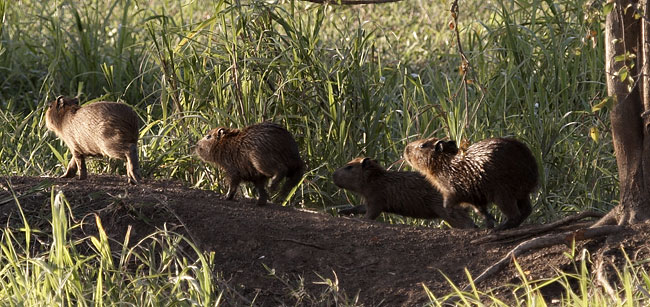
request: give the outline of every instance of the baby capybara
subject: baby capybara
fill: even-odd
[[[416,140],[405,147],[404,156],[410,165],[425,175],[428,180],[444,195],[444,208],[452,208],[464,203],[472,204],[485,218],[487,227],[493,227],[493,218],[487,213],[487,205],[492,202],[500,209],[508,219],[496,229],[506,229],[518,226],[528,217],[532,210],[529,195],[534,192],[538,184],[538,170],[536,160],[526,145],[514,139],[508,138],[496,138],[486,139],[471,145],[463,152],[459,152],[455,141],[447,141],[434,138]]]
[[[455,207],[447,209],[443,208],[443,197],[419,172],[397,171],[385,170],[377,161],[366,157],[367,158],[356,158],[334,172],[333,177],[334,182],[337,186],[351,191],[360,194],[366,206],[365,218],[375,219],[383,212],[387,212],[415,218],[440,218],[446,221],[454,228],[474,228],[475,226],[472,220],[463,208]],[[363,211],[359,207],[349,209],[349,213]]]
[[[265,122],[238,129],[234,129],[222,127],[210,130],[204,138],[198,141],[196,148],[197,155],[204,161],[215,164],[224,170],[229,188],[227,194],[227,199],[232,200],[241,181],[248,181],[254,184],[259,195],[257,205],[264,205],[269,197],[265,187],[267,180],[271,178],[270,190],[276,190],[282,180],[286,179],[277,199],[283,201],[294,186],[298,184],[302,178],[305,166],[300,156],[297,144],[291,134],[281,126],[270,122]]]
[[[140,179],[137,146],[139,134],[139,120],[137,115],[129,105],[123,103],[100,101],[80,107],[78,99],[60,96],[49,103],[45,116],[47,128],[55,133],[68,146],[73,156],[68,165],[65,174],[61,177],[72,178],[79,171],[78,179],[86,179],[87,173],[85,158],[91,156],[108,156],[112,158],[125,159],[128,179],[128,183],[137,184]]]

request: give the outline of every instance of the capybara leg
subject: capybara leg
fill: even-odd
[[[126,156],[126,163],[128,182],[132,184],[137,184],[141,178],[139,170],[139,164],[137,148],[136,144],[132,144],[129,149],[129,153]]]
[[[498,199],[495,201],[497,206],[507,218],[505,222],[498,226],[497,226],[496,230],[503,230],[513,228],[518,226],[523,220],[519,211],[516,200],[509,197]]]
[[[475,212],[482,217],[485,223],[487,229],[488,228],[489,229],[494,228],[495,222],[496,224],[496,219],[491,215],[487,209],[487,205],[485,204],[474,205]]]
[[[381,214],[381,210],[378,210],[380,209],[369,206],[367,206],[367,213],[366,211],[365,217],[366,219],[375,220]]]
[[[455,201],[453,201],[450,199],[446,197],[444,197],[443,202],[443,208],[447,209],[448,210],[456,205]]]
[[[472,220],[467,211],[464,208],[458,207],[456,209],[452,208],[446,213],[446,217],[442,217],[450,226],[454,228],[465,229],[471,229],[477,227]]]
[[[256,204],[259,206],[265,206],[268,199],[268,194],[265,186],[266,180],[260,180],[254,183],[258,192],[258,199]]]
[[[288,175],[277,198],[280,201],[284,201],[289,193],[295,186],[299,184],[303,177],[303,172],[301,171],[297,171],[292,174]]]
[[[73,156],[69,162],[67,168],[66,172],[60,177],[63,178],[74,178],[77,172],[77,162],[74,156]]]
[[[519,224],[520,224],[531,214],[532,210],[532,206],[530,201],[528,197],[525,197],[527,198],[517,200],[517,205],[519,210],[521,222],[520,220]]]
[[[236,193],[238,187],[241,181],[240,179],[235,177],[236,178],[232,178],[228,179],[229,190],[228,188],[228,190],[226,199],[228,200],[232,200],[234,197]]]
[[[278,188],[281,182],[286,176],[287,175],[287,171],[286,167],[279,167],[280,169],[275,172],[271,178],[271,180],[269,188],[270,191],[277,191]]]
[[[79,180],[83,180],[87,178],[87,170],[85,161],[85,157],[82,155],[75,155],[75,159],[77,163],[77,166],[79,170],[79,174],[78,178]]]
[[[351,208],[342,209],[337,212],[340,215],[363,214],[364,214],[368,211],[367,210],[365,205],[358,205]]]

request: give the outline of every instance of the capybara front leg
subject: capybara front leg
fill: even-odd
[[[66,172],[60,177],[63,178],[74,178],[77,172],[77,162],[74,156],[73,156],[69,162],[67,168]]]
[[[79,170],[79,174],[78,178],[79,180],[83,180],[87,178],[87,170],[85,162],[85,158],[83,155],[79,154],[75,154],[75,157],[74,157],[77,163],[77,167]]]
[[[258,199],[256,204],[259,206],[265,206],[268,199],[268,194],[265,187],[266,180],[261,180],[254,183],[258,192]]]
[[[237,177],[232,177],[228,179],[229,190],[228,188],[228,190],[226,199],[229,200],[233,200],[240,182],[242,181]]]
[[[141,178],[139,168],[139,164],[137,148],[136,144],[132,144],[129,149],[129,153],[126,156],[126,163],[128,182],[132,184],[138,184]]]

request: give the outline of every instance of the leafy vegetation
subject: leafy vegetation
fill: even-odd
[[[466,2],[460,9],[460,35],[475,77],[462,92],[462,73],[445,3],[420,1],[371,6],[337,7],[292,2],[275,4],[259,1],[229,3],[224,1],[165,2],[148,6],[136,1],[117,0],[109,2],[61,2],[56,5],[33,1],[3,2],[0,63],[0,79],[3,127],[0,137],[2,154],[1,173],[58,175],[70,157],[66,147],[44,128],[44,104],[59,94],[81,97],[81,101],[122,100],[134,106],[142,119],[140,154],[145,177],[179,179],[200,187],[223,189],[218,173],[192,156],[191,146],[208,128],[220,125],[239,127],[268,119],[285,125],[294,133],[310,170],[293,201],[309,207],[323,208],[343,202],[344,195],[329,180],[332,170],[357,156],[372,156],[388,166],[398,167],[404,144],[410,139],[433,134],[472,141],[491,136],[516,136],[531,146],[543,171],[533,219],[545,221],[582,209],[608,210],[616,198],[614,161],[602,114],[591,113],[591,106],[603,99],[603,50],[598,46],[600,25],[588,17],[578,1],[544,2]],[[111,172],[122,165],[96,161],[91,167],[91,172]],[[596,143],[588,136],[592,126],[603,134]],[[596,49],[584,36],[596,31]]]
[[[356,156],[371,156],[393,168],[400,167],[402,147],[411,139],[429,135],[446,136],[471,142],[492,136],[515,136],[530,145],[540,165],[542,186],[534,197],[533,222],[545,222],[584,209],[607,211],[617,202],[617,177],[605,112],[600,110],[605,97],[602,22],[601,12],[578,1],[462,1],[457,28],[472,70],[462,65],[449,24],[448,2],[416,0],[382,5],[346,7],[326,6],[294,1],[136,1],[16,1],[0,0],[0,175],[58,175],[71,157],[64,145],[44,127],[44,104],[58,95],[79,96],[81,101],[118,100],[132,104],[142,120],[140,153],[143,175],[149,178],[174,178],[198,187],[225,190],[218,172],[193,157],[191,145],[207,130],[218,125],[240,127],[267,119],[280,123],[293,132],[310,169],[291,200],[301,206],[323,209],[355,199],[336,188],[329,178],[333,170]],[[29,297],[33,301],[66,299],[78,302],[93,296],[92,290],[74,285],[84,273],[95,283],[110,282],[119,266],[103,257],[102,237],[91,240],[97,255],[79,259],[69,272],[62,272],[29,251],[29,232],[20,244],[15,231],[3,233],[3,250],[11,248],[12,261],[1,266],[26,280],[13,280],[27,289],[40,280],[36,271],[52,274],[51,287],[65,274],[67,284],[53,297]],[[220,290],[203,275],[210,265],[209,256],[200,256],[202,271],[187,270],[200,284],[191,300],[214,303]],[[89,172],[124,172],[122,164],[98,159],[89,164]],[[152,241],[167,249],[183,239],[172,233],[152,234]],[[56,254],[59,262],[82,256],[54,245],[47,253]],[[387,221],[421,224],[425,221],[386,216]],[[174,291],[155,281],[151,293]],[[51,217],[66,228],[64,213]],[[134,302],[147,304],[156,300],[142,297]],[[91,265],[101,273],[85,272]]]
[[[55,194],[52,189],[50,231],[45,233],[31,227],[23,214],[23,228],[15,229],[5,228],[1,236],[0,279],[0,303],[5,306],[100,306],[126,302],[139,306],[175,305],[188,303],[205,306],[218,305],[224,292],[217,286],[210,269],[213,265],[211,255],[200,252],[194,244],[180,235],[165,229],[151,234],[138,242],[130,242],[128,233],[119,251],[114,251],[99,218],[95,215],[95,224],[98,229],[98,235],[85,237],[79,240],[73,238],[72,232],[79,229],[80,224],[73,223],[69,204],[62,193]],[[192,255],[186,255],[182,246],[189,246]]]

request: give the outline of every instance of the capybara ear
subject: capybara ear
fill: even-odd
[[[79,105],[79,101],[78,97],[74,97],[74,98],[69,100],[70,103],[75,105]]]
[[[363,168],[369,167],[372,162],[372,159],[368,157],[365,157],[362,161],[361,165],[362,165]]]
[[[61,95],[56,98],[56,108],[61,108],[63,107],[65,103],[65,99],[63,95]]]
[[[448,141],[439,140],[434,144],[434,148],[436,152],[438,152],[443,153],[441,152],[456,154],[458,151],[458,149],[455,141],[452,140]]]
[[[434,143],[434,148],[436,152],[443,152],[444,150],[444,142],[443,140],[439,140]],[[422,146],[426,143],[424,143],[420,145],[423,147],[425,146]]]
[[[456,142],[453,140],[451,140],[444,143],[443,149],[445,152],[452,153],[454,154],[458,152],[458,148]]]
[[[219,128],[217,131],[217,139],[219,139],[226,133],[226,129],[224,128]]]

